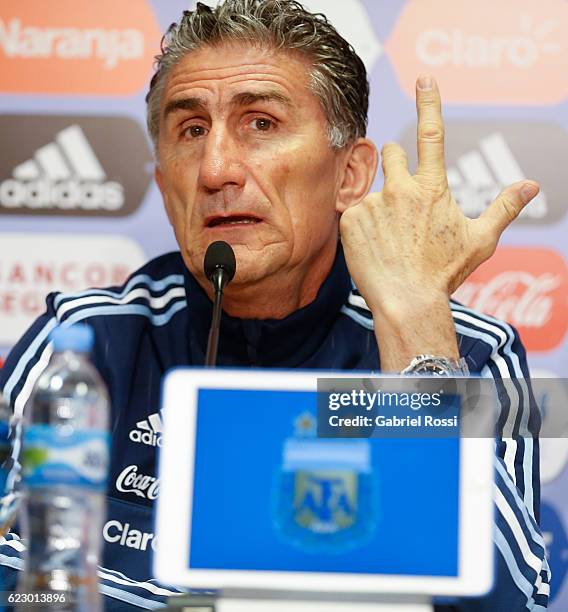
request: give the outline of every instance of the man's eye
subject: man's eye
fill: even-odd
[[[275,127],[275,122],[271,120],[266,118],[255,118],[252,123],[256,130],[263,131],[268,131]]]
[[[203,126],[197,125],[193,125],[184,130],[184,136],[191,138],[197,138],[206,135],[206,130]]]

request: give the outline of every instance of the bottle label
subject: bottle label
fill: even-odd
[[[96,430],[79,430],[68,432],[65,428],[41,424],[28,426],[24,434],[23,467],[23,475],[26,485],[31,488],[55,485],[63,485],[82,486],[87,488],[101,490],[105,488],[108,473],[110,436],[108,432]]]

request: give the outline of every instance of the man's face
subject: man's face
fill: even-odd
[[[268,51],[246,45],[227,45],[196,51],[183,58],[173,69],[166,83],[161,102],[157,180],[186,265],[195,276],[202,277],[203,258],[208,245],[217,240],[225,240],[234,248],[237,260],[235,283],[249,284],[280,273],[299,272],[303,275],[329,263],[335,251],[337,236],[336,198],[341,179],[343,154],[332,150],[328,141],[327,122],[318,100],[308,89],[308,63],[302,58],[281,52]]]

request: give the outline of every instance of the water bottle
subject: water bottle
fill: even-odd
[[[83,324],[59,328],[51,336],[54,351],[48,365],[35,386],[26,409],[22,458],[24,498],[22,513],[23,534],[27,542],[24,571],[19,584],[20,604],[33,603],[35,609],[94,612],[103,609],[98,589],[97,566],[100,558],[102,525],[105,517],[105,493],[109,459],[109,405],[107,391],[98,373],[87,358],[93,344],[93,330]]]

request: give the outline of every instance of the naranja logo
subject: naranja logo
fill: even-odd
[[[529,351],[546,351],[554,349],[562,342],[568,327],[568,318],[566,314],[566,296],[568,292],[568,268],[562,256],[554,250],[542,248],[528,248],[504,247],[497,250],[495,254],[469,277],[453,296],[462,304],[510,323],[518,329],[522,340]]]
[[[139,91],[148,81],[153,59],[159,48],[160,33],[151,11],[145,0],[131,0],[120,2],[113,0],[99,0],[79,3],[75,0],[3,0],[0,9],[0,71],[3,91],[14,93],[86,94],[129,94]]]
[[[560,102],[568,95],[568,82],[566,78],[566,57],[568,46],[565,33],[568,28],[568,3],[564,0],[479,0],[472,2],[449,0],[411,0],[404,8],[385,46],[385,50],[395,67],[401,87],[409,96],[414,97],[414,84],[417,75],[422,72],[433,73],[440,84],[444,101],[456,103],[549,104]]]

